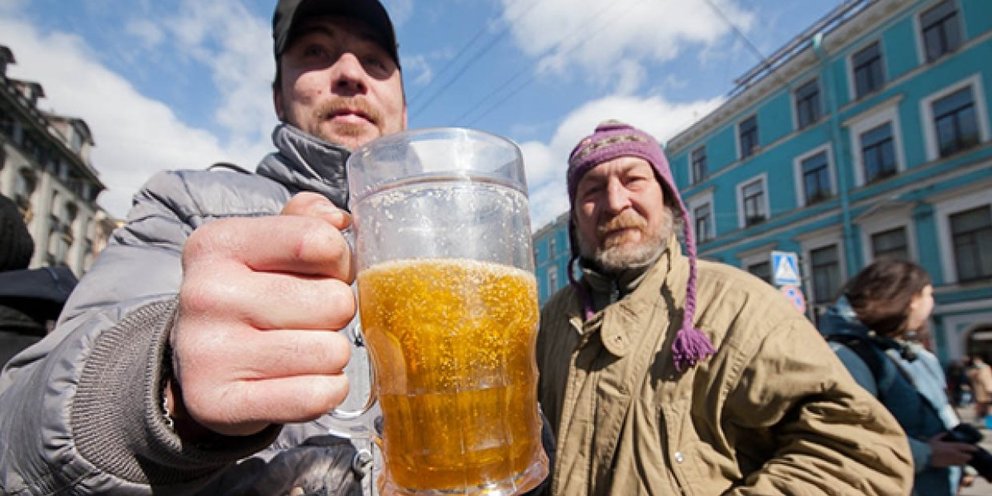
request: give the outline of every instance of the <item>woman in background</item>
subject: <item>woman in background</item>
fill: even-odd
[[[826,314],[822,322],[821,331],[846,367],[859,384],[878,398],[896,418],[906,432],[916,468],[913,494],[927,496],[952,496],[956,494],[962,466],[968,462],[976,448],[970,444],[942,440],[946,432],[957,424],[958,420],[947,399],[943,374],[939,367],[928,366],[917,356],[928,352],[913,339],[926,324],[934,306],[933,289],[929,276],[921,266],[907,261],[882,259],[866,267],[845,285],[842,295]]]

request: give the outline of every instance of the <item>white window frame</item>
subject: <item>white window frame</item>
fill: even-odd
[[[762,173],[739,182],[736,186],[736,202],[738,217],[738,227],[742,229],[747,228],[745,213],[743,191],[744,187],[756,181],[762,182],[763,198],[763,204],[766,222],[771,218],[770,201],[770,192],[768,186],[767,173]]]
[[[688,158],[689,168],[690,184],[695,185],[700,182],[701,178],[696,177],[696,173],[694,161],[694,156],[696,151],[702,149],[705,158],[707,171],[709,171],[709,161],[708,150],[705,144],[701,144],[690,149]]]
[[[960,357],[966,354],[967,337],[980,326],[992,321],[992,312],[974,312],[975,308],[961,307],[965,305],[938,305],[934,309],[934,315],[944,315],[942,326],[947,337],[948,353],[950,357]],[[963,311],[968,313],[957,313]]]
[[[800,131],[805,130],[813,126],[822,120],[826,114],[824,106],[825,102],[823,85],[818,76],[812,76],[795,84],[790,91],[793,128],[796,131]],[[797,94],[798,89],[811,82],[816,82],[819,101],[819,115],[805,126],[801,128],[799,122]]]
[[[893,138],[893,144],[895,148],[896,170],[897,174],[905,170],[906,164],[903,147],[901,128],[898,111],[898,104],[901,99],[897,97],[889,100],[845,122],[849,129],[850,143],[852,154],[855,178],[855,186],[860,187],[865,185],[864,161],[862,153],[861,138],[862,134],[886,123],[891,123]]]
[[[557,264],[553,263],[547,267],[546,278],[548,279],[546,280],[548,291],[549,296],[555,293],[560,287],[558,283],[558,268]]]
[[[815,287],[813,283],[812,262],[811,252],[815,250],[833,245],[837,247],[840,272],[840,282],[841,288],[848,277],[847,270],[846,252],[843,242],[843,234],[841,226],[833,226],[802,236],[798,239],[802,255],[801,270],[807,295],[807,300],[812,308],[816,300]]]
[[[983,206],[992,206],[992,200],[989,196],[988,189],[980,189],[969,194],[959,195],[935,204],[934,209],[937,221],[938,242],[941,264],[945,282],[949,284],[957,284],[959,280],[956,267],[956,262],[954,254],[954,247],[951,240],[950,216],[957,213]]]
[[[932,161],[940,158],[940,153],[938,145],[933,110],[934,102],[957,91],[970,86],[976,110],[976,118],[978,122],[980,141],[985,142],[989,140],[989,125],[981,74],[977,73],[971,76],[950,85],[921,99],[920,102],[921,122],[924,129],[924,138],[927,160]]]
[[[847,75],[849,101],[853,102],[863,100],[857,94],[854,62],[853,57],[858,53],[872,45],[877,43],[881,54],[882,86],[865,96],[866,99],[868,95],[877,94],[884,90],[888,84],[889,76],[886,65],[886,54],[884,42],[882,38],[876,38],[861,44],[850,52],[846,57],[848,70]]]
[[[689,198],[686,202],[686,207],[688,210],[688,216],[692,226],[697,242],[712,240],[716,238],[716,214],[712,188],[702,193],[697,194]],[[705,238],[695,231],[696,221],[694,213],[697,208],[707,204],[709,205],[711,218],[710,227],[710,231]]]
[[[798,206],[803,207],[810,204],[806,196],[802,166],[802,162],[822,152],[826,153],[828,177],[831,194],[835,197],[838,192],[835,166],[832,149],[829,143],[825,143],[802,154],[795,157],[793,163],[796,195]]]
[[[741,263],[740,268],[746,272],[749,272],[747,267],[761,263],[768,263],[771,267],[771,253],[776,247],[776,243],[771,243],[744,252],[738,253],[737,257]]]
[[[915,15],[912,15],[915,43],[916,41],[917,60],[919,65],[938,63],[946,59],[946,54],[932,61],[927,61],[922,30],[922,25],[920,19],[923,13],[934,7],[944,0],[933,0],[919,7]],[[968,40],[963,18],[963,13],[960,2],[954,0],[958,14],[956,17],[959,24],[958,28],[961,38],[959,50]]]
[[[904,228],[906,233],[908,254],[912,260],[918,260],[918,252],[916,244],[916,235],[915,226],[912,221],[912,204],[900,204],[889,208],[882,209],[868,217],[857,222],[860,232],[862,252],[862,259],[869,263],[874,261],[872,241],[872,235],[898,228]]]

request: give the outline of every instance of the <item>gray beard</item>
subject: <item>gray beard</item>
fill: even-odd
[[[589,246],[593,244],[584,239],[581,234],[577,233],[580,249],[580,254],[585,258],[592,260],[602,272],[616,274],[626,270],[642,268],[652,263],[667,249],[667,241],[674,231],[674,216],[671,209],[666,208],[666,214],[662,223],[656,231],[644,231],[645,239],[635,247],[621,245],[604,248],[597,246]]]

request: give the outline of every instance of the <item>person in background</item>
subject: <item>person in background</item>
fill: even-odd
[[[350,225],[345,163],[352,150],[379,137],[406,129],[407,111],[393,24],[378,0],[278,0],[271,23],[276,71],[272,92],[275,113],[281,121],[271,135],[276,150],[263,158],[253,173],[227,168],[169,171],[155,175],[135,197],[128,223],[118,231],[71,297],[53,333],[12,360],[0,380],[0,494],[373,494],[382,462],[368,440],[349,441],[328,435],[328,411],[345,401],[351,386],[360,405],[368,391],[369,369],[351,357],[356,343],[349,325],[355,315],[354,260],[342,231]]]
[[[947,367],[947,374],[949,395],[955,407],[962,407],[970,405],[972,400],[970,383],[966,373],[966,365],[970,359],[965,355],[961,360],[952,360]]]
[[[958,424],[959,420],[947,400],[945,379],[936,358],[915,340],[925,326],[934,306],[933,291],[929,276],[922,267],[909,261],[882,259],[867,266],[847,283],[835,304],[829,308],[821,322],[821,331],[852,376],[863,388],[879,399],[899,421],[909,442],[916,472],[914,477],[913,494],[924,496],[955,495],[962,468],[978,448],[971,444],[946,440],[947,432]]]
[[[5,196],[0,195],[0,368],[16,354],[45,336],[57,318],[77,281],[71,270],[64,266],[28,269],[34,250],[34,244],[20,211],[14,202]]]
[[[992,368],[978,355],[974,355],[969,357],[966,368],[966,374],[973,394],[975,406],[975,422],[982,423],[989,414],[992,406]]]
[[[661,147],[648,133],[623,123],[607,120],[576,145],[569,158],[566,178],[570,205],[569,227],[573,260],[577,260],[582,277],[554,294],[542,309],[538,339],[539,399],[558,439],[551,489],[554,495],[714,494],[908,494],[913,471],[907,441],[890,413],[853,381],[810,323],[772,287],[748,273],[726,265],[698,260],[688,217]],[[681,229],[686,248],[683,255],[677,229]]]

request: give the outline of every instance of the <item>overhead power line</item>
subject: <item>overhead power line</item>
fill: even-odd
[[[604,24],[601,17],[609,10],[618,7],[615,3],[605,1],[605,6],[594,15],[590,16],[588,20],[540,54],[536,59],[541,60],[563,46],[565,42],[583,33],[592,32],[596,34],[588,37],[563,53],[568,55],[583,47],[598,36],[606,32],[608,27],[630,13],[630,9],[621,12],[617,15],[610,17]],[[537,76],[535,71],[532,75],[504,96],[487,107],[481,113],[464,125],[469,127],[488,115],[505,102],[518,93],[535,80]],[[456,123],[474,113],[485,103],[528,71],[531,67],[523,67],[512,76],[504,81],[499,87],[489,93],[455,120]],[[594,30],[587,29],[594,23],[602,24]],[[641,0],[638,5],[645,1]]]
[[[412,116],[417,116],[434,102],[440,95],[460,78],[471,67],[483,59],[483,55],[487,53],[508,35],[508,27],[529,13],[539,3],[535,0],[528,8],[523,10],[513,19],[503,22],[499,32],[495,34],[492,40],[479,50],[475,52],[473,57],[468,60],[457,73],[447,80],[442,86],[438,88],[425,100],[421,103],[417,103],[417,108],[411,111]],[[463,46],[455,56],[439,72],[436,80],[440,81],[440,76],[455,66],[455,62],[461,58],[488,30],[480,29],[468,44]],[[428,87],[424,87],[411,101],[420,101],[416,100]],[[491,24],[494,20],[488,20],[485,25]]]

